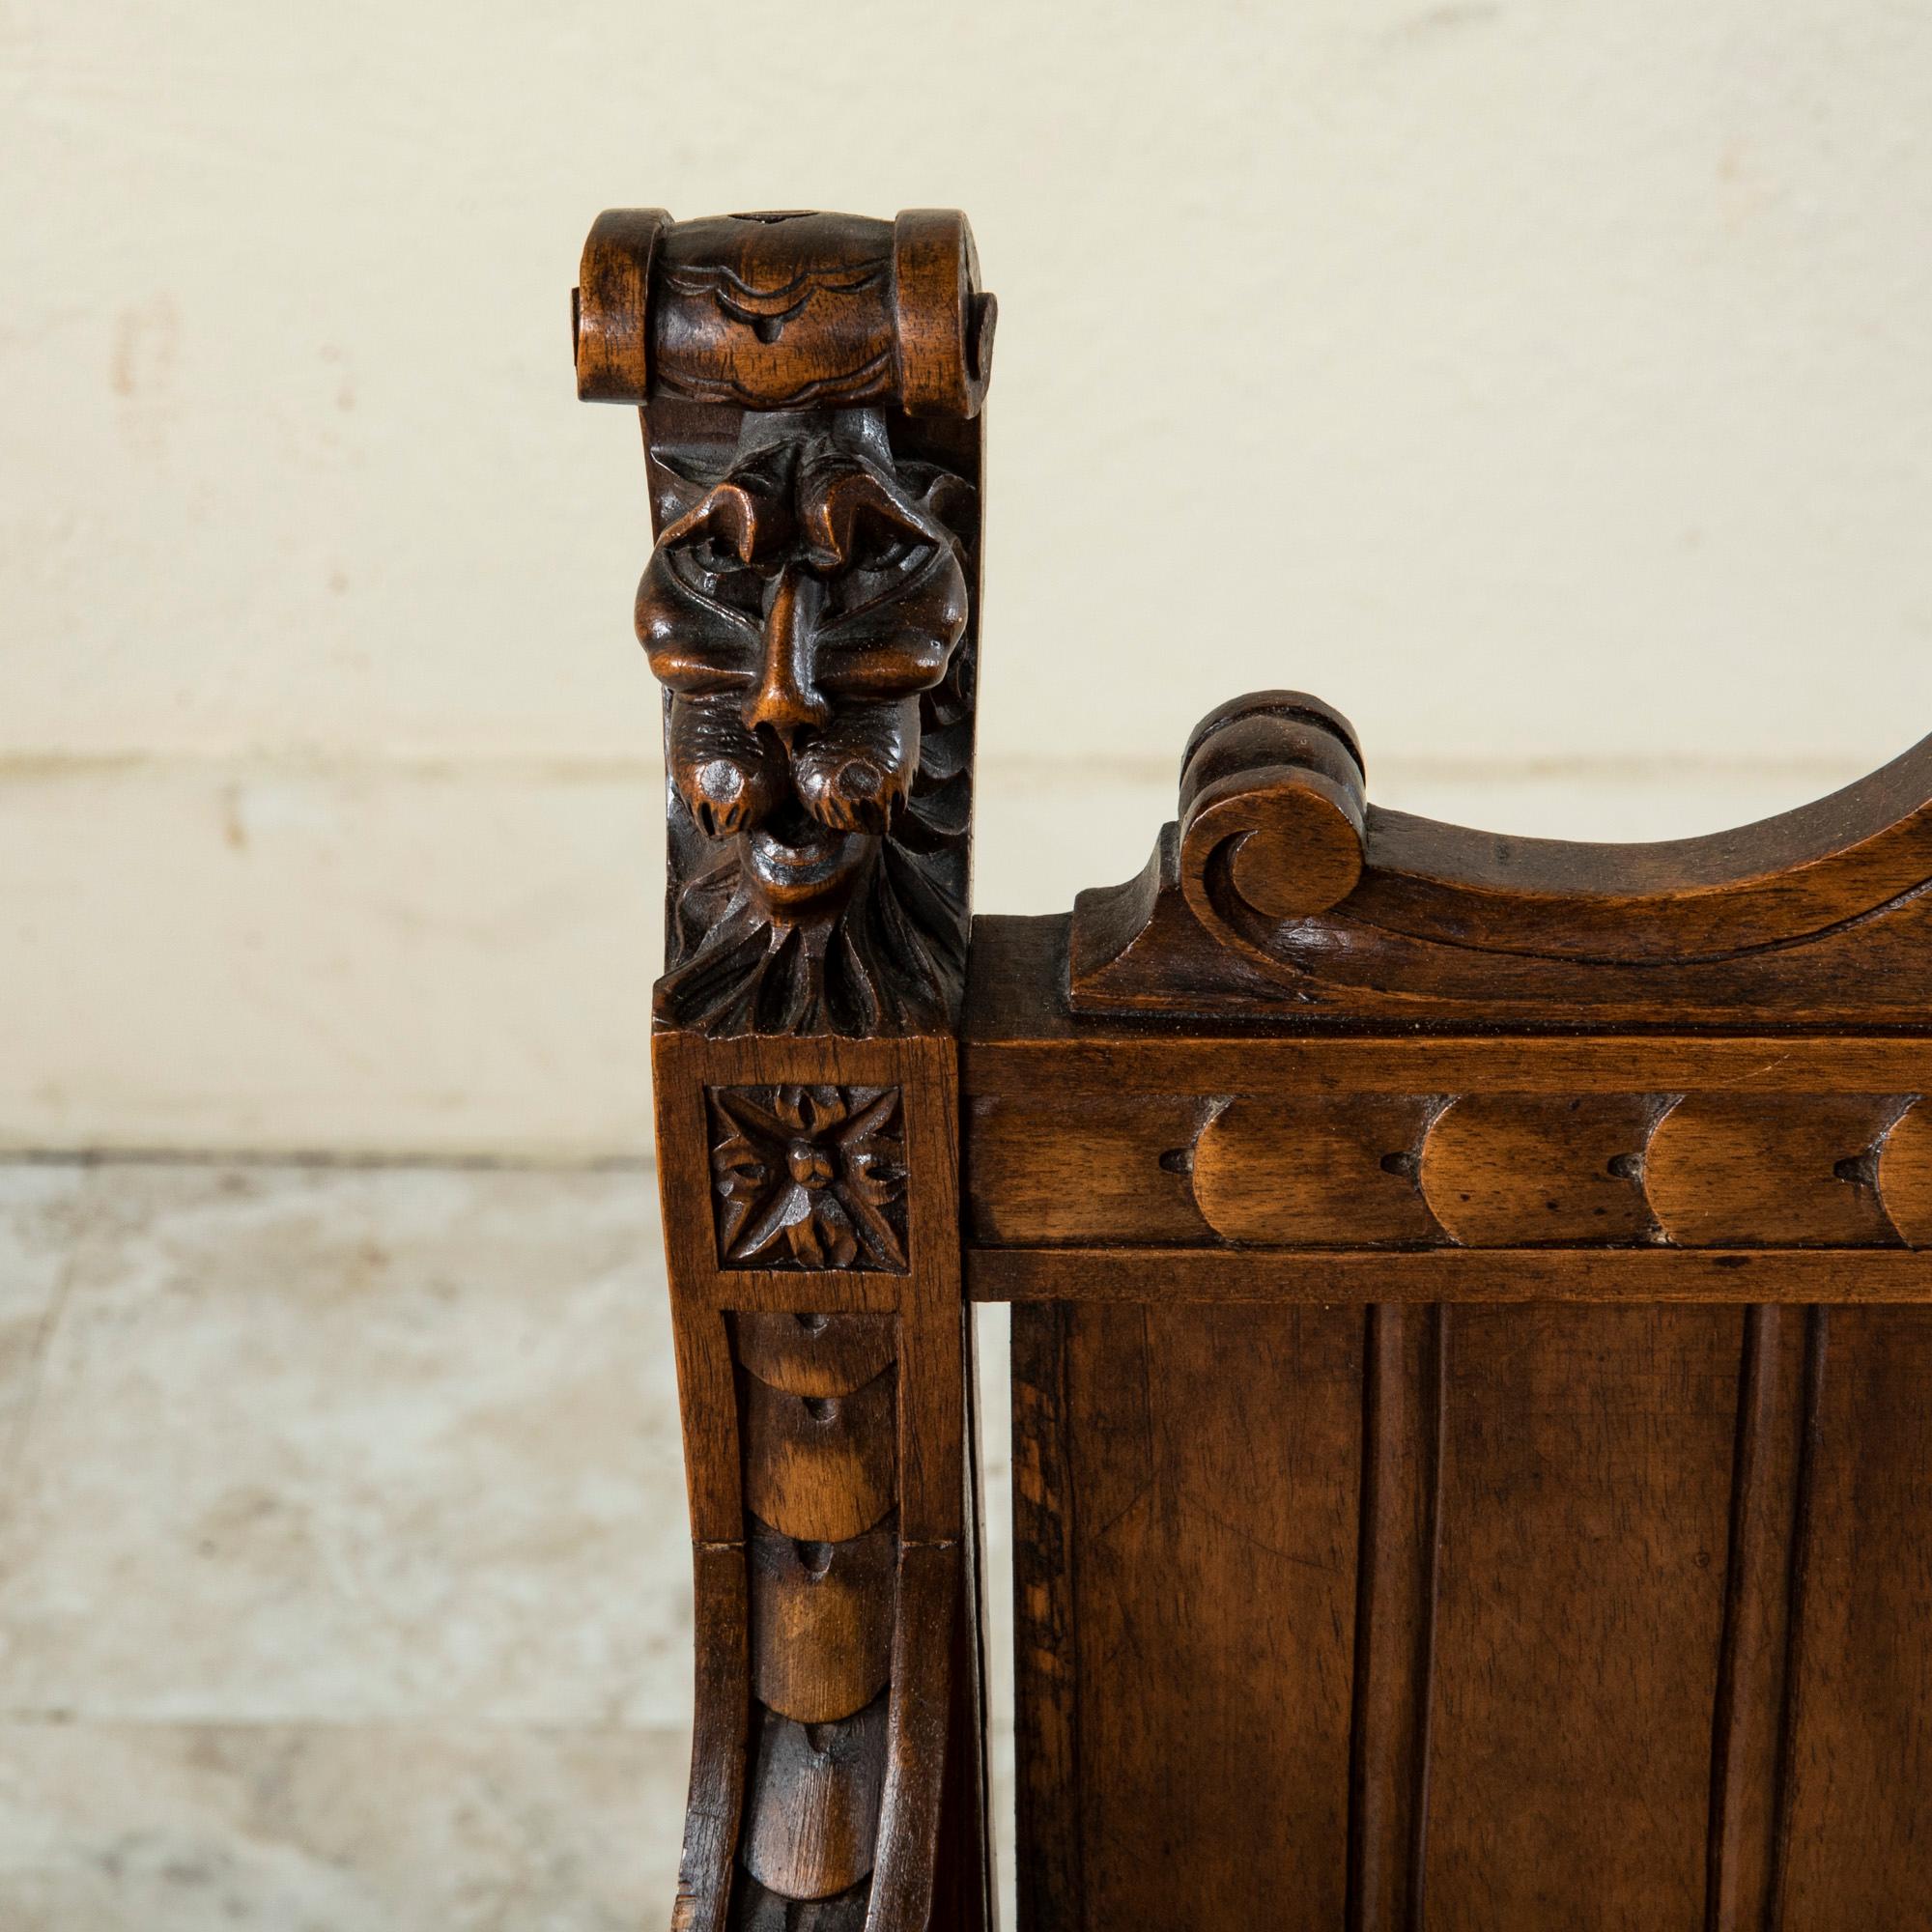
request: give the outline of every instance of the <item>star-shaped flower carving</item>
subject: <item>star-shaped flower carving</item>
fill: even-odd
[[[791,1085],[766,1089],[724,1088],[709,1090],[713,1112],[712,1169],[721,1260],[726,1267],[852,1268],[905,1272],[903,1151],[898,1121],[900,1090]]]

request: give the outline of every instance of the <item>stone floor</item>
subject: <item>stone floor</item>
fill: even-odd
[[[648,1172],[112,1163],[0,1165],[0,1925],[8,1932],[608,1932],[665,1924],[671,1896],[688,1746],[691,1610],[682,1476],[654,1187]],[[986,1417],[991,1496],[1005,1493],[1004,1405]],[[1004,1521],[994,1521],[994,1599],[1004,1601]]]

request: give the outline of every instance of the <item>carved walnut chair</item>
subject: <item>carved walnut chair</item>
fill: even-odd
[[[656,1114],[695,1544],[697,1719],[676,1927],[891,1932],[984,1926],[989,1905],[970,1303],[1012,1303],[1020,1922],[1024,1928],[1872,1928],[1932,1923],[1932,741],[1832,799],[1733,834],[1625,848],[1493,837],[1369,807],[1352,730],[1314,697],[1265,692],[1212,713],[1185,747],[1177,817],[1131,884],[1080,895],[1068,918],[968,918],[982,435],[994,312],[956,212],[671,219],[640,210],[603,214],[585,247],[575,322],[580,394],[641,407],[654,531],[636,624],[665,692],[669,827],[668,971],[656,989]]]

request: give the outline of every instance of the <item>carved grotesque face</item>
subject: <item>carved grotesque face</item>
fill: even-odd
[[[922,483],[899,475],[884,449],[825,431],[778,438],[741,456],[727,474],[665,529],[639,588],[636,625],[656,674],[671,691],[668,746],[672,781],[702,834],[733,844],[746,893],[769,922],[795,923],[846,901],[904,810],[920,762],[921,696],[941,685],[968,621],[968,589],[953,538],[942,518],[958,481],[943,475]]]

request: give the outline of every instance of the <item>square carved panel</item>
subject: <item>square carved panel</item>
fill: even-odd
[[[905,1170],[900,1089],[787,1085],[706,1089],[718,1259],[724,1268],[838,1269],[906,1272]]]

